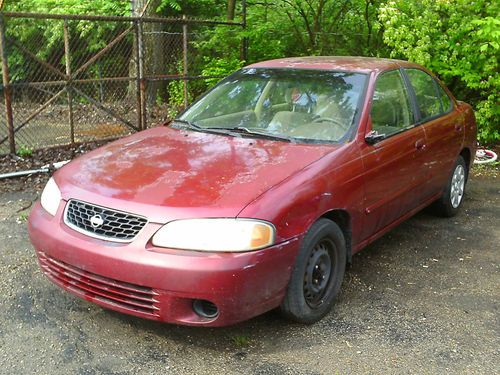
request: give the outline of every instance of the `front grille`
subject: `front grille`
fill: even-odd
[[[70,200],[67,205],[64,217],[65,223],[69,226],[78,231],[91,236],[107,240],[121,242],[129,242],[134,239],[147,222],[146,218],[115,210],[76,200]]]
[[[124,282],[116,280],[88,272],[53,258],[41,252],[39,258],[42,269],[47,276],[62,284],[65,288],[78,294],[91,301],[99,301],[109,305],[116,306],[134,313],[144,314],[155,317],[159,317],[159,308],[154,304],[158,302],[155,298],[157,294],[150,288]]]

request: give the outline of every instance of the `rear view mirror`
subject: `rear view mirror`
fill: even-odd
[[[365,136],[365,140],[368,144],[372,145],[384,139],[385,139],[386,135],[384,134],[379,134],[377,131],[373,130],[372,130]]]

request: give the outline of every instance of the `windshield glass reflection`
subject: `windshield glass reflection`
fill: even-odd
[[[345,139],[354,124],[364,89],[366,75],[361,73],[289,69],[244,69],[227,78],[189,108],[179,119],[190,123],[204,129],[244,130],[247,135],[267,134],[296,140],[329,141],[337,142]]]

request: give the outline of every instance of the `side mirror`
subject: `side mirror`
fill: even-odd
[[[365,140],[368,144],[372,145],[386,138],[386,134],[379,134],[377,131],[373,130],[372,130],[365,136]]]

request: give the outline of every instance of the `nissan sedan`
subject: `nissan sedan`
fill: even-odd
[[[287,318],[304,323],[315,323],[329,312],[342,285],[346,265],[355,253],[429,204],[442,216],[452,216],[459,212],[476,143],[476,124],[471,106],[457,100],[431,72],[418,65],[398,60],[350,57],[312,57],[279,59],[250,65],[227,77],[166,126],[149,129],[111,143],[78,158],[53,174],[29,217],[29,232],[42,271],[52,282],[75,295],[109,309],[149,319],[185,325],[218,326],[234,324],[278,307]]]

